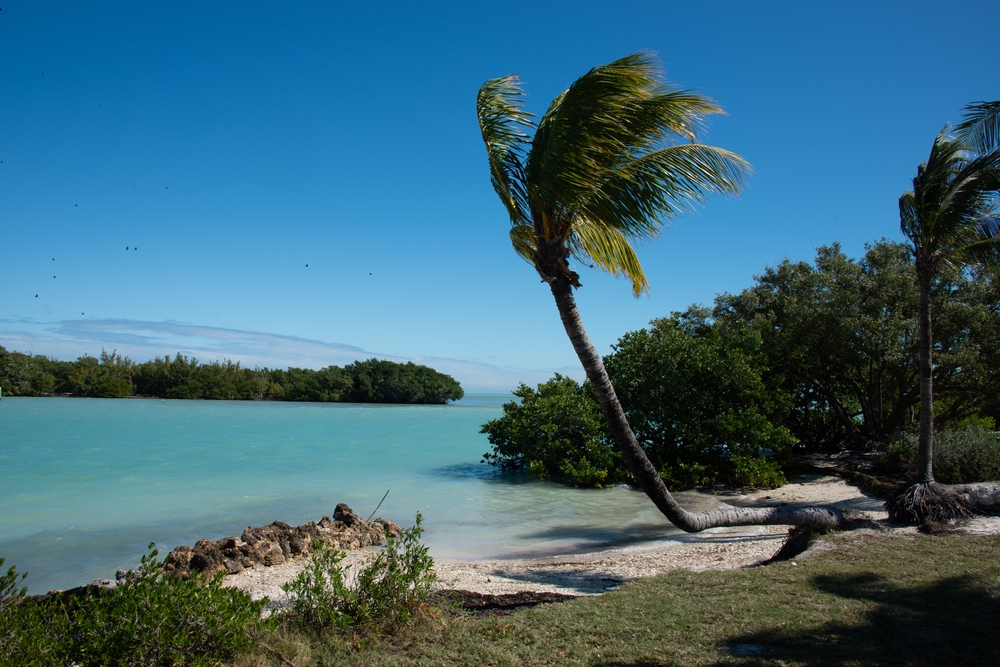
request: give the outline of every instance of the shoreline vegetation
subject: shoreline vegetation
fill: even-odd
[[[516,561],[431,562],[419,541],[421,523],[391,539],[387,549],[349,545],[346,554],[318,549],[316,558],[293,557],[272,566],[257,563],[231,576],[162,578],[154,550],[136,571],[119,573],[117,580],[54,596],[18,597],[13,570],[4,582],[14,593],[0,604],[18,629],[32,632],[8,636],[0,665],[17,664],[35,648],[47,649],[38,664],[58,664],[67,655],[79,664],[118,664],[121,656],[142,657],[141,664],[307,665],[484,664],[668,664],[688,665],[927,664],[991,662],[999,654],[991,633],[1000,612],[996,602],[998,567],[989,557],[997,549],[1000,518],[978,517],[927,536],[925,530],[891,524],[878,498],[826,473],[801,476],[777,491],[725,492],[719,498],[737,507],[827,503],[868,515],[876,528],[820,536],[787,560],[773,558],[786,533],[778,526],[726,528],[639,547]],[[143,595],[160,602],[152,614],[117,625]],[[338,520],[354,519],[346,507]]]
[[[113,398],[141,397],[183,399],[416,404],[443,404],[461,399],[465,394],[458,381],[427,366],[376,359],[357,361],[342,367],[332,365],[318,370],[290,367],[286,369],[248,368],[230,360],[204,363],[178,353],[172,359],[169,355],[144,362],[134,362],[126,356],[103,350],[99,357],[83,356],[74,361],[61,361],[45,356],[9,351],[0,345],[0,385],[4,396],[67,396]]]

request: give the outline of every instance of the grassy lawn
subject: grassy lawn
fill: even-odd
[[[503,617],[475,618],[447,614],[427,619],[397,637],[366,640],[340,634],[315,639],[284,633],[273,646],[296,665],[597,665],[629,667],[685,665],[1000,665],[1000,536],[898,536],[842,534],[827,538],[836,548],[811,557],[760,568],[726,572],[678,572],[628,584],[615,593],[534,608]],[[283,665],[273,655],[259,655],[241,665]]]

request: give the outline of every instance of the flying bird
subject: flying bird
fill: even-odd
[[[36,293],[35,298],[38,298],[39,295],[37,294]]]
[[[308,268],[309,265],[308,264],[304,265]]]

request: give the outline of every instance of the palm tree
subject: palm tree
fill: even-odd
[[[930,295],[932,284],[940,268],[967,269],[971,267],[1000,268],[1000,149],[997,145],[997,113],[1000,103],[971,104],[966,110],[966,118],[956,136],[947,125],[935,138],[928,160],[918,167],[912,190],[903,194],[899,201],[901,231],[911,243],[920,296],[918,325],[920,389],[920,416],[917,467],[914,481],[886,503],[891,519],[902,522],[921,523],[927,519],[940,521],[970,514],[974,503],[967,492],[935,483],[933,471],[933,339]]]
[[[691,513],[680,507],[641,448],[627,420],[603,364],[583,326],[572,291],[581,287],[579,276],[570,266],[570,258],[629,280],[636,297],[648,290],[648,282],[631,243],[657,237],[665,220],[688,211],[710,193],[734,194],[740,192],[752,167],[733,152],[697,143],[697,132],[706,116],[723,112],[714,101],[696,93],[661,84],[658,66],[649,53],[637,53],[591,70],[553,101],[536,125],[521,105],[524,94],[515,75],[488,80],[479,91],[477,102],[478,119],[488,155],[493,185],[511,219],[510,239],[517,254],[532,264],[553,294],[563,325],[583,366],[614,439],[636,481],[664,515],[678,527],[691,533],[715,526],[779,524],[821,527],[843,524],[843,515],[831,508],[730,509]]]

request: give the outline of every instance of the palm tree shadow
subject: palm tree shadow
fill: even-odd
[[[813,579],[816,588],[841,598],[867,602],[870,607],[859,623],[832,622],[805,630],[774,629],[729,638],[719,647],[732,655],[732,660],[719,661],[716,665],[741,666],[791,663],[813,665],[862,665],[876,667],[892,665],[932,665],[945,664],[968,665],[1000,664],[1000,645],[995,640],[1000,617],[997,582],[986,582],[983,577],[971,574],[940,580],[925,586],[899,586],[871,573],[847,576],[823,576]]]

